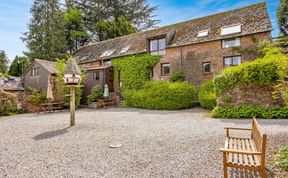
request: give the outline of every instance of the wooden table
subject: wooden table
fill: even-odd
[[[38,115],[41,111],[44,111],[46,114],[46,111],[53,111],[55,112],[57,110],[61,110],[63,107],[63,102],[59,102],[61,103],[48,103],[40,104],[40,107],[38,111]]]

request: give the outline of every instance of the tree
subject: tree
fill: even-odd
[[[66,51],[67,49],[65,35],[65,31],[63,21],[63,13],[60,9],[59,4],[59,0],[34,0],[34,3],[30,11],[32,15],[32,19],[28,25],[28,32],[24,33],[23,41],[25,42],[29,50],[26,55],[31,59],[39,58],[41,59],[54,61],[56,57],[57,58],[66,56]]]
[[[95,29],[97,36],[98,40],[101,41],[118,37],[130,34],[136,32],[136,29],[132,26],[130,22],[122,16],[116,19],[114,19],[111,21],[106,21],[104,20],[99,22],[95,24]]]
[[[73,6],[69,0],[67,3],[66,1],[67,12],[64,13],[64,21],[65,29],[66,39],[70,53],[70,54],[74,51],[78,49],[78,47],[84,45],[90,38],[90,37],[85,26],[84,25],[83,19],[81,15],[81,10],[77,8],[73,7]]]
[[[7,72],[8,68],[8,63],[9,61],[6,54],[4,50],[0,50],[0,73],[6,74],[5,73]]]
[[[28,68],[30,64],[30,60],[26,57],[22,56],[16,56],[11,65],[10,66],[8,74],[13,76],[17,76],[17,77],[22,75]]]
[[[97,32],[95,32],[94,25],[99,22],[104,20],[111,19],[118,19],[123,16],[126,19],[139,31],[150,28],[159,22],[159,21],[153,19],[154,16],[152,14],[157,8],[156,6],[152,6],[145,0],[76,0],[77,4],[81,9],[84,15],[85,24],[89,30],[97,36]]]
[[[281,0],[280,4],[277,11],[278,20],[280,31],[284,36],[288,37],[288,0]]]

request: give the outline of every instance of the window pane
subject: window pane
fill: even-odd
[[[238,38],[234,38],[232,39],[227,39],[222,41],[222,48],[227,48],[231,47],[240,46],[240,39]]]
[[[166,39],[159,39],[159,50],[161,50],[165,49],[166,44],[164,43],[166,43],[165,40]]]
[[[231,64],[231,57],[226,57],[228,58],[224,58],[224,62],[225,66],[230,66]]]
[[[161,55],[165,55],[166,53],[166,51],[164,50],[158,51],[158,54]]]
[[[170,64],[162,64],[162,74],[169,74],[170,72]]]
[[[157,51],[158,49],[157,41],[159,40],[151,40],[150,43],[150,51]]]
[[[156,51],[150,53],[153,55],[157,55],[159,53]]]
[[[237,57],[233,57],[232,63],[234,64],[232,65],[240,65],[241,63],[241,57],[239,56],[235,56]]]
[[[210,72],[211,72],[211,67],[210,62],[205,62],[207,63],[203,63],[203,69],[205,73]]]

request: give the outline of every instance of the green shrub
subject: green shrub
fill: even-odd
[[[217,106],[212,112],[212,117],[217,118],[251,118],[254,116],[258,118],[264,118],[268,119],[277,118],[288,118],[288,109],[287,107],[275,106],[269,109],[265,108],[261,106],[243,105],[242,106],[236,107],[223,107]]]
[[[276,160],[279,165],[286,171],[288,171],[288,146],[286,146],[279,150],[280,151],[276,154],[277,160]]]
[[[216,100],[216,96],[214,88],[214,85],[212,80],[209,80],[207,81],[201,85],[198,95],[199,99],[200,105],[205,108],[208,109],[212,110],[217,105]]]
[[[17,113],[18,109],[17,111],[17,100],[16,95],[15,95],[11,93],[6,92],[1,89],[0,90],[0,116],[9,115],[16,113]]]
[[[185,76],[183,72],[177,72],[173,73],[170,79],[171,82],[180,82],[185,81]]]
[[[34,89],[31,89],[31,95],[26,99],[33,104],[38,105],[42,104],[47,102],[47,91],[39,92]]]
[[[151,109],[160,110],[173,110],[189,108],[194,104],[194,94],[197,92],[194,86],[185,82],[173,82],[175,83],[160,81],[151,81],[145,83],[141,89],[135,90],[128,90],[124,92],[125,103],[127,107],[131,107]]]
[[[92,88],[91,93],[91,94],[87,96],[88,100],[88,103],[96,102],[98,100],[102,98],[103,98],[103,92],[104,92],[103,88],[99,85],[96,85]]]
[[[238,66],[226,68],[222,73],[214,78],[214,83],[216,95],[221,95],[226,91],[232,88],[240,85],[251,84],[259,85],[270,84],[277,81],[284,79],[287,74],[287,57],[283,54],[282,54],[280,49],[275,48],[267,49],[265,47],[265,57],[257,59],[251,62],[246,62]]]

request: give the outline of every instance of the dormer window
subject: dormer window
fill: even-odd
[[[221,35],[228,35],[232,34],[241,33],[241,25],[233,25],[235,26],[223,27],[221,29]]]
[[[129,45],[127,46],[125,46],[120,52],[120,54],[126,53],[130,48],[132,46]]]
[[[115,50],[107,50],[103,52],[100,56],[101,57],[105,57],[109,56],[113,54]]]
[[[155,55],[165,55],[166,53],[165,49],[166,45],[166,41],[165,38],[160,38],[162,39],[156,39],[150,40],[149,45],[150,43],[150,54]]]
[[[208,35],[208,30],[201,30],[203,31],[199,31],[197,37],[203,37]]]

